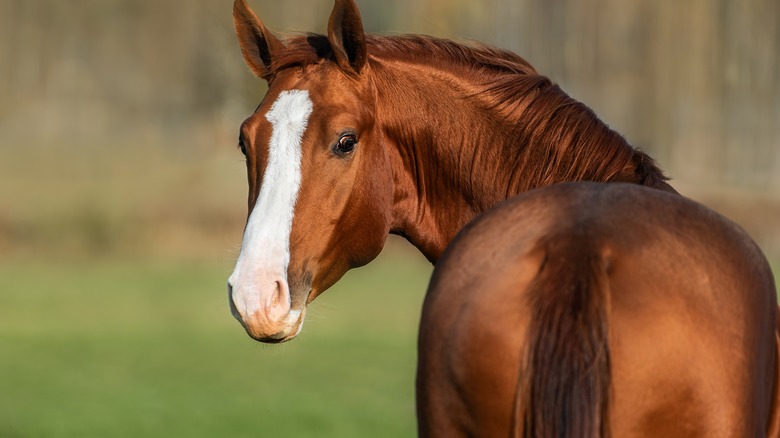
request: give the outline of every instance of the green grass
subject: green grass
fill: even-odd
[[[228,312],[224,282],[231,268],[228,263],[110,262],[58,265],[50,263],[0,265],[0,437],[306,437],[414,436],[414,382],[416,329],[430,267],[406,256],[392,255],[352,273],[311,305],[304,332],[296,341],[271,347],[251,340]]]

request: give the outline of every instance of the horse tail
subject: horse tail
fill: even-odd
[[[544,260],[528,292],[533,317],[527,332],[527,348],[520,374],[514,418],[515,435],[527,438],[552,437],[609,437],[608,413],[611,376],[607,313],[608,296],[607,260],[587,237],[571,239],[567,237],[546,242]]]

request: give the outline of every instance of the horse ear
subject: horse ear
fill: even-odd
[[[337,62],[342,70],[348,72],[361,73],[366,64],[367,56],[366,40],[359,11],[353,0],[336,0],[328,25],[328,39],[334,53]]]
[[[235,0],[233,10],[234,26],[241,50],[246,63],[255,75],[270,81],[272,61],[284,48],[283,43],[272,34],[263,24],[244,0]]]

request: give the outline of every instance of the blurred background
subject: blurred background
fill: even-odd
[[[224,283],[237,256],[246,210],[246,183],[243,159],[235,147],[239,123],[258,105],[266,86],[246,69],[233,34],[230,0],[0,0],[0,437],[79,436],[408,436],[414,434],[413,384],[417,317],[431,267],[406,243],[393,238],[378,262],[352,273],[314,303],[302,338],[272,348],[252,342],[228,313]],[[635,0],[394,0],[358,0],[367,32],[418,33],[461,39],[474,39],[516,51],[659,162],[678,189],[744,225],[777,267],[780,259],[780,4],[775,0]],[[324,32],[333,2],[325,0],[252,0],[256,12],[272,30]]]

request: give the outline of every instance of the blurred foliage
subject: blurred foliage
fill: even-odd
[[[121,252],[190,255],[234,248],[239,243],[246,189],[241,159],[234,149],[237,127],[262,98],[265,85],[246,70],[233,36],[230,1],[112,0],[0,0],[0,255],[24,253],[60,255]],[[359,0],[367,31],[421,33],[462,39],[471,38],[515,50],[596,111],[637,146],[647,149],[688,192],[711,200],[728,187],[758,195],[757,206],[777,201],[780,175],[780,3],[773,0],[717,1],[623,0],[488,0],[477,2],[458,0]],[[270,29],[324,32],[332,2],[306,0],[256,0],[251,3]],[[760,224],[748,229],[762,241],[778,242],[777,233]],[[780,224],[780,215],[767,217],[766,224]]]
[[[233,247],[239,243],[246,189],[241,160],[234,148],[237,127],[259,102],[266,86],[244,66],[232,30],[231,2],[152,0],[0,0],[0,254],[18,253],[167,252],[187,255]],[[729,187],[759,195],[758,204],[777,201],[780,184],[780,4],[774,0],[715,1],[623,0],[485,0],[477,3],[460,0],[359,0],[367,31],[421,33],[461,39],[470,38],[515,50],[597,112],[638,147],[648,150],[683,187],[710,200]],[[332,2],[307,0],[253,0],[251,4],[269,27],[278,31],[324,31]],[[777,233],[760,226],[748,229],[761,240],[778,242]],[[765,223],[780,224],[780,216],[770,216]]]

